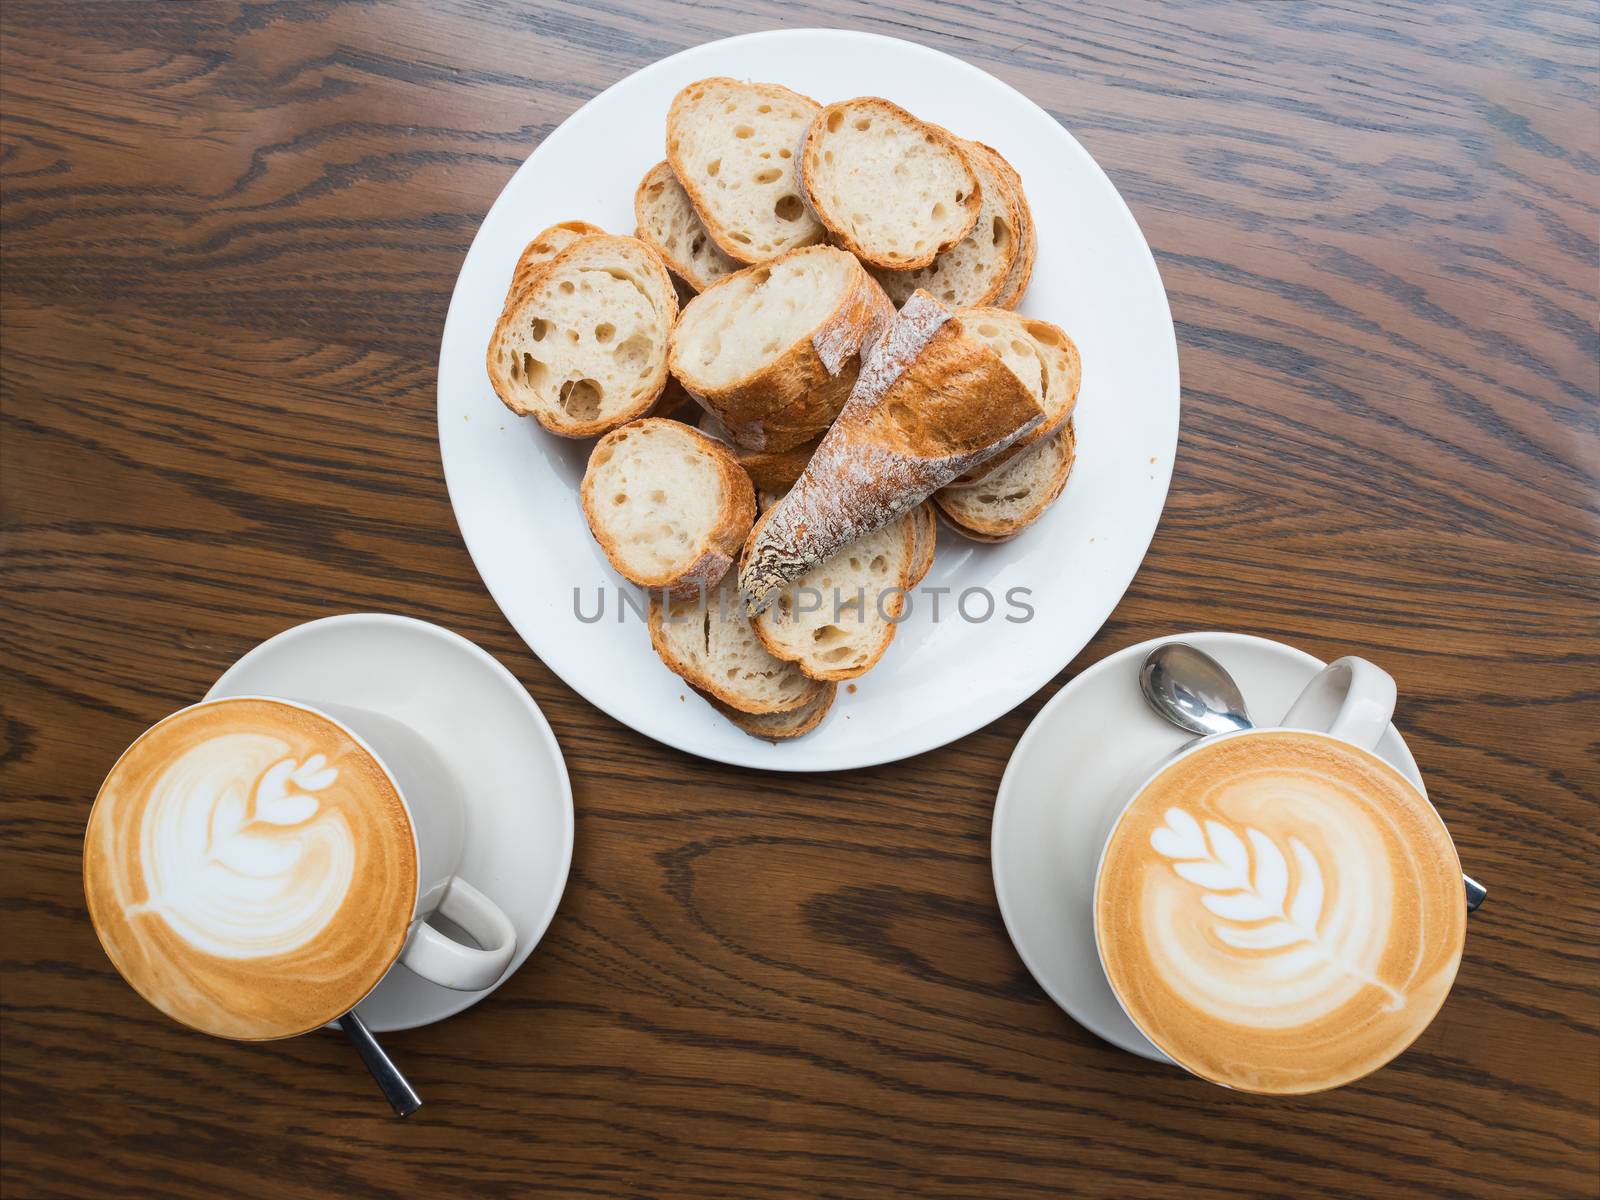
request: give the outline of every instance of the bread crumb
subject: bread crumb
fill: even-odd
[[[853,694],[857,692],[857,686],[853,683],[849,683],[847,686],[847,693]]]
[[[1149,463],[1153,465],[1157,460],[1155,456],[1151,456],[1149,459]]]

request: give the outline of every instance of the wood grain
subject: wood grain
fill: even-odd
[[[10,3],[0,17],[0,213],[3,217],[0,491],[4,518],[3,769],[3,1192],[15,1197],[622,1196],[696,1197],[1375,1196],[1588,1197],[1600,1190],[1600,843],[1597,265],[1600,21],[1592,5],[1523,2],[985,5],[584,0],[550,5]],[[1165,520],[1133,589],[1092,645],[1041,694],[977,735],[901,766],[820,778],[775,778],[690,760],[619,727],[568,692],[515,638],[480,585],[449,512],[433,431],[433,365],[454,275],[483,212],[530,149],[591,94],[658,57],[729,32],[805,24],[874,29],[956,53],[1015,85],[1073,129],[1125,194],[1156,251],[1178,324],[1185,387],[1182,443]],[[1244,630],[1382,661],[1400,680],[1403,726],[1471,870],[1491,884],[1451,1003],[1408,1055],[1362,1085],[1286,1103],[1232,1095],[1101,1045],[1046,1000],[1009,946],[993,899],[987,855],[991,801],[1008,753],[1034,712],[1074,671],[1137,639],[1194,627]],[[98,781],[123,746],[265,636],[318,614],[363,609],[406,611],[460,629],[513,668],[551,718],[575,779],[579,848],[562,910],[537,954],[491,1001],[446,1024],[387,1039],[429,1103],[412,1123],[394,1122],[336,1038],[257,1046],[210,1041],[170,1025],[120,983],[86,922],[78,876],[81,830]]]

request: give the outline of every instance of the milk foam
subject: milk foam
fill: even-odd
[[[276,701],[245,698],[212,702],[182,711],[148,731],[116,763],[97,796],[85,838],[84,883],[91,916],[108,956],[134,988],[169,1016],[208,1033],[248,1040],[293,1036],[341,1015],[373,988],[398,955],[408,932],[418,888],[416,850],[403,800],[380,763],[339,725],[317,713]]]
[[[129,913],[155,912],[191,945],[214,956],[244,958],[288,953],[307,944],[326,928],[347,896],[353,880],[356,851],[352,830],[343,815],[320,804],[315,794],[335,784],[339,774],[320,752],[300,763],[283,740],[259,733],[225,733],[188,748],[151,786],[142,821],[140,863],[148,900]]]
[[[1222,741],[1178,761],[1148,786],[1123,817],[1108,848],[1096,900],[1097,932],[1109,976],[1134,1021],[1177,1061],[1218,1082],[1260,1091],[1308,1091],[1342,1082],[1384,1063],[1422,1031],[1442,1002],[1459,960],[1466,916],[1457,860],[1442,824],[1422,797],[1376,758],[1314,734],[1267,733]]]

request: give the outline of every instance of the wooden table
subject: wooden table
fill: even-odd
[[[549,5],[9,3],[3,13],[4,740],[3,1192],[16,1197],[622,1196],[789,1197],[1594,1196],[1600,1184],[1597,593],[1597,16],[1589,4],[999,4],[578,1]],[[450,514],[434,437],[434,372],[441,325],[458,266],[483,213],[525,155],[584,100],[639,66],[724,33],[805,24],[871,29],[936,46],[993,72],[1056,114],[1098,158],[1131,204],[1159,259],[1178,326],[1184,381],[1182,442],[1165,519],[1134,587],[1097,638],[1044,692],[981,732],[909,763],[845,775],[786,779],[702,763],[622,729],[569,692],[517,640],[480,584]],[[1079,668],[1144,637],[1198,627],[1256,631],[1328,656],[1357,650],[1399,678],[1403,726],[1469,867],[1491,885],[1450,1004],[1418,1044],[1388,1071],[1332,1094],[1284,1102],[1232,1095],[1102,1045],[1047,1001],[1008,943],[990,885],[991,802],[1007,756],[1038,707]],[[487,1003],[447,1023],[387,1039],[428,1102],[416,1120],[394,1121],[337,1037],[256,1046],[209,1040],[168,1023],[118,980],[87,922],[79,882],[80,832],[99,781],[122,747],[259,640],[309,617],[369,609],[410,612],[463,631],[508,664],[544,708],[569,758],[579,815],[572,878],[554,925],[528,965]]]

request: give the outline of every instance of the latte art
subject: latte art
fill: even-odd
[[[340,811],[322,806],[314,794],[335,784],[339,774],[319,752],[301,763],[289,755],[290,746],[277,738],[253,732],[219,736],[187,750],[151,787],[142,823],[140,857],[144,884],[150,899],[129,909],[130,914],[156,912],[188,943],[215,956],[243,958],[280,954],[299,949],[321,933],[336,914],[352,884],[356,854],[353,831]]]
[[[403,945],[417,888],[415,849],[404,804],[380,764],[339,726],[316,713],[276,701],[241,699],[210,703],[183,711],[147,732],[118,760],[95,802],[85,842],[85,888],[96,929],[112,961],[138,991],[169,1015],[207,1033],[250,1039],[292,1036],[343,1014],[379,980]]]
[[[1454,977],[1464,939],[1465,911],[1458,862],[1442,822],[1410,785],[1374,756],[1317,734],[1270,732],[1226,739],[1181,758],[1149,784],[1124,814],[1108,845],[1096,897],[1097,934],[1108,975],[1134,1022],[1176,1061],[1216,1082],[1255,1091],[1302,1092],[1338,1085],[1378,1067],[1405,1048],[1433,1019]]]

